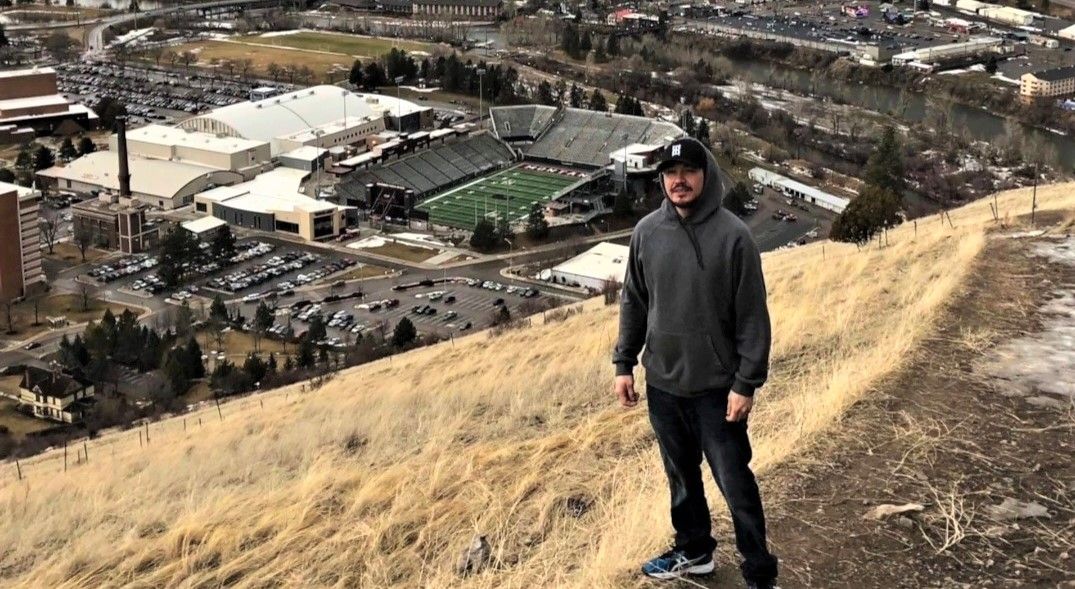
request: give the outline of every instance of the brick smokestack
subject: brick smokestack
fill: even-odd
[[[118,116],[115,123],[117,136],[119,168],[118,171],[118,178],[120,189],[120,197],[127,197],[131,196],[126,134],[126,116]]]

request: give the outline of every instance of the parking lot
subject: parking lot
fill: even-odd
[[[446,336],[452,333],[464,333],[489,327],[500,304],[506,306],[512,317],[520,315],[525,302],[532,309],[550,302],[548,296],[534,289],[458,277],[450,277],[442,280],[426,281],[423,285],[403,289],[387,280],[372,281],[359,288],[349,287],[325,296],[295,296],[294,300],[281,299],[277,301],[276,322],[269,332],[271,336],[282,337],[289,327],[296,337],[306,332],[315,315],[320,316],[326,327],[328,345],[343,345],[371,332],[377,332],[383,324],[385,336],[390,336],[396,325],[404,317],[408,317],[420,332]],[[241,306],[244,316],[253,318],[257,303],[249,301]]]
[[[178,301],[187,300],[198,294],[210,299],[219,294],[226,300],[237,299],[252,302],[273,294],[277,296],[291,296],[295,288],[307,285],[358,265],[357,260],[344,254],[333,252],[315,251],[293,244],[264,239],[249,239],[236,242],[237,253],[228,260],[213,260],[208,252],[208,244],[202,243],[203,257],[192,271],[195,277],[186,279],[184,287],[171,291],[167,289],[155,270],[159,265],[159,257],[151,253],[135,254],[92,267],[86,274],[100,283],[112,285],[121,290],[149,295],[159,295]]]
[[[179,72],[131,64],[120,67],[105,63],[84,64],[74,63],[55,66],[58,75],[60,92],[73,101],[82,102],[92,107],[104,96],[115,98],[125,105],[130,116],[129,124],[174,122],[206,109],[225,106],[249,99],[250,89],[264,85],[257,81],[241,81],[236,78],[193,71]],[[287,84],[275,84],[284,92],[294,88]]]

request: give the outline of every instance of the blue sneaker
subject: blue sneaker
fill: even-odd
[[[649,577],[665,580],[679,578],[686,575],[703,575],[712,573],[715,567],[712,555],[708,553],[696,556],[692,558],[682,550],[673,549],[648,561],[642,567],[642,572]]]

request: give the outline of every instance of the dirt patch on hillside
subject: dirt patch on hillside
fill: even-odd
[[[771,547],[781,560],[781,588],[1024,587],[1075,589],[1075,411],[1071,395],[1075,373],[1069,358],[1075,345],[1068,336],[1075,327],[1075,245],[1075,237],[1055,230],[1046,234],[997,232],[991,238],[967,284],[955,298],[936,333],[912,353],[905,368],[883,380],[806,454],[767,473],[760,482],[767,509]],[[717,522],[721,532],[717,575],[675,583],[680,587],[738,587],[738,557],[726,522]],[[875,512],[896,512],[872,518]]]
[[[1066,360],[1062,337],[1054,336],[1058,325],[1075,325],[1075,315],[1055,308],[1075,293],[1075,266],[1052,255],[1072,247],[1075,237],[1007,237],[1001,232],[992,237],[969,282],[950,307],[937,333],[916,350],[905,368],[877,385],[877,391],[853,409],[832,434],[805,457],[770,474],[769,515],[773,550],[782,558],[782,587],[1042,587],[1075,586],[1075,414],[1068,398],[1060,393],[1075,371]],[[866,514],[882,505],[909,506],[907,512],[871,520]],[[1015,369],[1031,349],[1041,366],[1033,374]],[[1031,402],[1042,396],[1052,402]]]

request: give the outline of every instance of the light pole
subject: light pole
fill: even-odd
[[[479,119],[478,123],[479,125],[479,129],[483,128],[482,108],[483,88],[483,77],[486,72],[485,68],[478,68],[477,71],[479,78],[479,109],[478,113]]]

